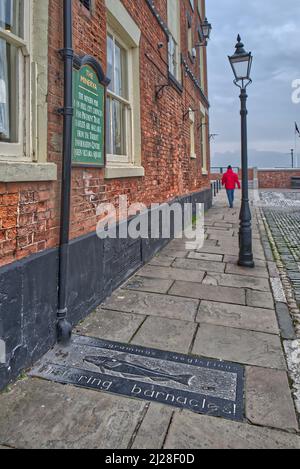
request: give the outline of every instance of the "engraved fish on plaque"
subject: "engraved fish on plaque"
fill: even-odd
[[[133,377],[141,377],[148,378],[155,382],[164,382],[171,381],[176,382],[188,387],[191,385],[191,381],[196,376],[192,375],[175,375],[173,376],[158,370],[146,368],[140,365],[135,364],[128,362],[124,360],[120,360],[113,358],[101,356],[87,356],[84,360],[85,362],[90,363],[98,367],[103,374],[106,371],[111,371],[119,373],[123,376],[130,375]]]

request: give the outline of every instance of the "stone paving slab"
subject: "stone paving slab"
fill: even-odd
[[[238,240],[237,238],[232,236],[228,237],[227,236],[219,235],[219,237],[215,239],[217,239],[218,245],[224,248],[235,249],[238,254],[239,251],[239,245]]]
[[[226,235],[225,231],[224,234],[222,231],[222,234],[217,234],[211,233],[213,234],[208,234],[210,240],[217,240],[218,244],[218,245],[222,245],[238,249],[237,245],[238,246],[236,238],[233,237],[233,235]]]
[[[208,272],[203,282],[204,284],[209,285],[232,287],[241,288],[247,288],[260,291],[270,292],[270,287],[269,280],[261,278],[248,276],[248,277],[244,276],[229,274],[220,274]]]
[[[236,264],[237,266],[238,260],[238,255],[225,255],[224,258],[223,262],[225,263]],[[261,267],[266,268],[267,266],[267,264],[265,260],[260,260],[256,259],[255,262],[256,267]]]
[[[174,263],[173,262],[172,267],[177,268],[179,268],[189,270],[194,270],[207,271],[223,273],[225,268],[225,265],[219,262],[206,261],[194,259],[193,257],[197,255],[197,253],[190,253],[189,255],[189,259],[176,259]]]
[[[136,334],[131,342],[132,344],[158,349],[183,353],[188,353],[197,328],[197,325],[191,322],[164,318],[148,317]]]
[[[263,308],[270,309],[274,309],[274,301],[272,293],[254,291],[250,290],[246,290],[246,304],[251,307]]]
[[[214,225],[212,226],[217,227],[231,229],[232,229],[234,225],[230,223],[222,222],[216,222],[212,224]]]
[[[224,360],[269,368],[281,369],[286,370],[286,363],[284,358],[280,340],[278,336],[263,333],[206,324],[200,324],[193,347],[192,353],[197,355]]]
[[[189,253],[188,258],[199,260],[208,261],[218,262],[222,262],[223,260],[223,255],[210,254],[206,253],[192,252],[194,253]]]
[[[280,329],[281,335],[284,339],[288,340],[292,340],[296,339],[296,335],[292,320],[287,304],[283,303],[276,303],[275,308],[278,321]]]
[[[99,307],[95,312],[90,315],[80,324],[74,329],[77,334],[93,337],[97,337],[108,340],[124,342],[128,342],[146,318],[145,316],[126,313],[122,313],[113,311],[105,310]]]
[[[268,266],[269,276],[273,278],[278,278],[280,277],[278,269],[276,263],[274,262],[269,261],[267,264]]]
[[[300,414],[300,340],[299,338],[295,340],[284,340],[284,347],[287,359],[289,371],[289,375],[292,381],[293,390],[293,394],[296,408],[298,413],[298,418]]]
[[[164,255],[161,254],[156,256],[152,259],[149,261],[149,265],[152,265],[166,267],[170,267],[174,261],[174,257],[172,257]]]
[[[168,247],[163,250],[163,254],[162,255],[170,257],[174,258],[172,259],[179,258],[186,258],[188,254],[188,250],[184,249],[183,250],[184,246],[179,246],[181,247],[180,251],[179,249],[168,248]],[[160,257],[159,255],[158,257]]]
[[[217,254],[225,256],[227,255],[234,256],[238,255],[238,248],[234,247],[224,246],[216,245],[218,246],[207,246],[205,243],[204,246],[196,250],[198,251],[196,252],[205,253]]]
[[[217,419],[212,417],[193,414],[193,416],[187,412],[180,413],[176,412],[169,430],[167,438],[164,447],[166,449],[260,449],[300,449],[300,437],[281,431],[269,429],[233,422],[226,421],[222,419]]]
[[[179,269],[171,267],[163,267],[147,265],[141,269],[137,274],[141,277],[152,277],[158,279],[163,279],[189,281],[202,283],[205,273],[204,271],[198,271]]]
[[[116,311],[126,312],[138,314],[145,316],[159,316],[174,319],[193,322],[197,313],[199,301],[192,299],[181,298],[176,296],[155,294],[122,290],[119,290],[112,295],[103,305],[104,309],[108,309]]]
[[[17,448],[34,449],[126,449],[130,443],[131,437],[144,415],[145,403],[141,401],[106,394],[89,390],[80,389],[31,378],[15,384],[9,392],[0,395],[0,443]]]
[[[185,248],[187,241],[182,239],[174,239],[169,243],[168,247],[170,250],[174,250],[185,251]],[[209,247],[213,247],[217,245],[217,241],[215,240],[205,240],[205,246]]]
[[[203,300],[217,301],[225,303],[230,303],[234,304],[245,305],[245,291],[242,289],[227,287],[204,285],[195,284],[191,282],[175,282],[171,289],[169,293],[172,295],[176,295],[188,298],[195,298]]]
[[[201,301],[196,321],[200,323],[223,326],[242,329],[275,334],[279,334],[279,330],[277,324],[275,312],[267,309],[253,308],[244,306],[221,303],[206,301]]]
[[[158,293],[166,294],[169,290],[173,283],[173,281],[171,280],[151,278],[145,277],[135,276],[129,280],[123,288],[130,290],[134,290],[147,292]]]
[[[252,423],[257,425],[282,429],[290,431],[298,431],[299,429],[293,401],[291,396],[291,392],[286,372],[275,370],[267,370],[263,368],[251,367],[247,367],[246,372],[246,417]]]
[[[174,411],[171,407],[169,407],[153,403],[151,403],[149,407],[142,423],[138,431],[133,443],[131,447],[133,449],[158,449],[162,448]]]
[[[206,232],[209,236],[209,239],[220,239],[217,237],[222,237],[232,239],[233,237],[234,231],[231,229],[224,229],[215,227],[213,228],[208,228],[207,227]]]
[[[232,264],[230,263],[226,265],[225,273],[234,274],[244,276],[249,276],[268,279],[269,277],[268,271],[266,268],[257,266],[253,269],[245,268],[246,267],[241,267],[236,264]]]
[[[282,283],[280,278],[270,278],[273,294],[275,301],[276,302],[287,303],[286,295],[285,294]]]

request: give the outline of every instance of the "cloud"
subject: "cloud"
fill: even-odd
[[[232,73],[227,56],[234,53],[237,33],[240,33],[246,49],[251,50],[254,57],[252,73],[253,85],[248,89],[249,127],[249,146],[260,150],[287,151],[294,145],[294,121],[300,122],[300,104],[296,105],[292,101],[292,82],[300,76],[300,27],[300,0],[290,0],[286,3],[281,0],[252,0],[248,2],[241,2],[237,0],[207,0],[207,15],[213,26],[212,38],[208,47],[209,79],[209,96],[211,104],[211,131],[220,135],[212,144],[212,153],[220,152],[222,147],[236,152],[240,144],[239,101],[239,91],[234,86]]]

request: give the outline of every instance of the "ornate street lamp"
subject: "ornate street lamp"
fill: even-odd
[[[248,96],[246,90],[247,86],[252,83],[250,76],[253,57],[251,53],[247,53],[244,48],[240,35],[238,35],[236,49],[234,55],[228,57],[235,77],[234,84],[240,88],[241,92],[240,96],[241,104],[241,148],[242,170],[242,202],[240,216],[239,247],[240,248],[238,265],[251,268],[255,266],[253,258],[252,245],[252,236],[251,213],[249,203],[248,174],[248,160],[247,137],[247,117],[248,113],[246,104]]]
[[[204,23],[201,24],[201,28],[204,39],[206,42],[210,39],[210,35],[212,30],[212,26],[208,21],[206,17]]]
[[[195,47],[205,47],[208,45],[208,41],[210,38],[211,33],[212,29],[212,26],[208,21],[206,17],[204,21],[200,26],[199,31],[199,37],[201,42],[197,43],[196,43]]]

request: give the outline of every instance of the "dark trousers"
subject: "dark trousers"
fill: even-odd
[[[227,189],[226,192],[227,190],[227,195],[229,203],[230,208],[233,208],[234,201],[234,197],[235,191],[234,189]]]

